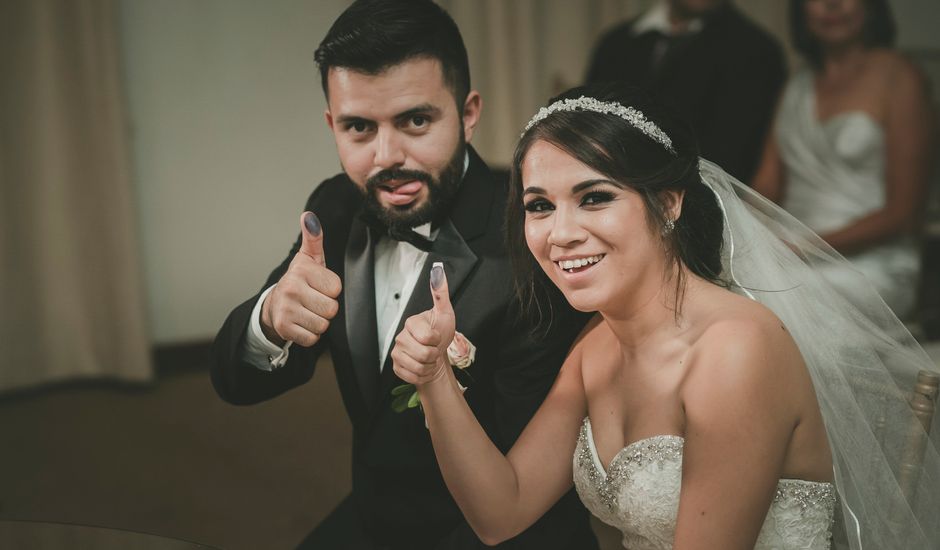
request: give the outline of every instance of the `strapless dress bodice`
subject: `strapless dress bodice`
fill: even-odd
[[[823,233],[838,229],[871,212],[883,207],[885,200],[885,142],[883,128],[866,112],[850,111],[832,117],[818,125],[821,137],[812,163],[801,153],[803,144],[781,147],[781,155],[788,174],[783,203],[784,208],[815,231]],[[800,134],[791,132],[784,136],[778,134],[778,140],[785,143],[800,138]],[[790,128],[785,124],[781,132]],[[819,169],[820,165],[829,169]]]
[[[623,546],[632,550],[659,550],[672,549],[679,501],[684,438],[674,435],[659,435],[635,442],[622,449],[605,469],[597,454],[590,422],[587,417],[582,425],[573,461],[574,482],[580,497],[588,509],[606,523],[619,529],[623,534]],[[831,483],[783,479],[778,484],[776,493],[763,525],[755,548],[780,550],[801,549],[829,549],[836,491]]]
[[[797,73],[785,89],[775,124],[775,135],[786,178],[783,196],[783,207],[810,228],[821,234],[836,230],[884,206],[886,193],[885,182],[886,142],[884,128],[870,113],[857,109],[842,111],[823,120],[818,119],[813,72],[808,70]]]
[[[883,127],[867,112],[855,110],[836,114],[821,122],[821,126],[832,147],[834,153],[846,163],[859,171],[869,173],[882,174],[884,167],[884,154],[885,148]]]

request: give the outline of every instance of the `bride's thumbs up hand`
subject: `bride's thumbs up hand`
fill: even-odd
[[[395,374],[405,382],[420,385],[431,382],[443,376],[450,371],[447,348],[454,338],[455,332],[455,314],[450,301],[447,281],[442,262],[435,262],[430,274],[430,286],[434,304],[431,309],[411,317],[405,323],[402,332],[396,337],[395,346],[391,354]]]

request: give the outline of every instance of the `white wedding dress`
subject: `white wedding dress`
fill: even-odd
[[[654,436],[630,444],[616,455],[607,469],[599,462],[589,418],[584,418],[573,461],[574,482],[579,495],[586,507],[602,521],[619,529],[623,534],[623,546],[631,550],[659,550],[672,548],[676,523],[681,481],[683,438],[675,435]],[[762,550],[829,549],[835,502],[835,490],[832,484],[782,478],[754,548]]]
[[[785,89],[776,123],[776,139],[786,175],[782,207],[815,232],[822,235],[846,227],[854,221],[882,208],[885,203],[885,141],[883,128],[867,113],[855,110],[839,114],[820,122],[817,116],[813,73],[807,69],[795,74]],[[919,253],[912,238],[898,238],[846,257],[864,275],[894,312],[903,320],[914,308],[920,265]],[[847,266],[827,266],[823,276],[852,303],[861,301],[865,290],[858,287],[858,278],[846,272]]]

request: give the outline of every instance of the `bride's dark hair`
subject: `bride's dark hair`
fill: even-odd
[[[543,325],[551,321],[550,305],[560,293],[536,263],[526,244],[524,227],[525,219],[522,196],[523,186],[521,170],[522,163],[531,146],[538,141],[548,142],[569,154],[582,163],[637,192],[643,199],[651,229],[662,235],[669,259],[686,266],[693,274],[727,287],[721,279],[721,254],[723,234],[723,216],[714,194],[702,181],[698,171],[699,150],[691,128],[651,101],[637,89],[607,84],[574,88],[550,100],[549,104],[565,99],[574,99],[584,96],[607,102],[615,102],[640,110],[672,139],[675,155],[620,116],[586,111],[567,111],[555,112],[526,131],[517,145],[512,163],[506,231],[516,294],[524,312]],[[675,222],[674,230],[666,231],[664,194],[668,191],[684,192],[680,217]],[[684,282],[681,269],[676,269],[676,310],[678,314]]]

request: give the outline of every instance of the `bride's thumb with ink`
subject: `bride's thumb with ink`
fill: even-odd
[[[441,333],[445,343],[449,344],[453,338],[455,330],[455,314],[450,299],[447,279],[442,262],[434,262],[430,274],[430,284],[433,301],[430,324],[432,328],[437,328]]]
[[[435,261],[430,273],[430,289],[433,301],[432,308],[407,319],[401,332],[396,338],[394,348],[391,354],[395,374],[403,381],[417,385],[426,384],[444,376],[451,370],[447,354],[447,346],[454,340],[456,322],[453,308],[450,301],[448,286],[443,264]]]

